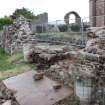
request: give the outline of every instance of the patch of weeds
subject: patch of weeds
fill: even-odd
[[[17,64],[16,66],[15,62],[20,60],[23,59],[23,54],[21,53],[16,54],[12,56],[11,56],[8,54],[2,49],[0,49],[0,71],[14,70],[12,69],[17,68]]]
[[[6,60],[11,56],[6,53],[5,52],[3,49],[0,49],[0,71],[9,70],[7,69],[11,69],[15,66],[13,65],[12,65]]]
[[[9,78],[9,77],[17,75],[30,70],[35,69],[35,64],[31,64],[24,62],[24,58],[22,53],[18,53],[11,56],[9,54],[5,53],[6,52],[2,49],[0,49],[0,80],[3,80]]]

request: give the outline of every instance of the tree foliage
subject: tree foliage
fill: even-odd
[[[36,17],[33,12],[32,12],[26,8],[22,7],[24,8],[18,9],[16,9],[12,16],[14,18],[16,18],[20,16],[21,15],[28,19],[34,19]]]
[[[0,30],[2,30],[4,26],[6,26],[12,24],[13,24],[13,20],[9,17],[5,16],[4,18],[0,18]]]
[[[33,12],[32,12],[26,8],[22,7],[24,8],[18,9],[17,8],[11,16],[6,16],[2,18],[0,18],[0,30],[4,29],[3,28],[3,26],[7,26],[11,24],[13,24],[14,19],[15,19],[22,15],[23,16],[27,19],[36,19],[40,17],[41,15],[46,14],[48,14],[46,13],[40,14],[36,16],[35,16]],[[47,16],[48,15],[46,15],[46,16]]]

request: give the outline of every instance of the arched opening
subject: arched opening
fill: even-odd
[[[70,20],[72,20],[73,24],[74,23],[78,25],[80,25],[81,21],[81,18],[77,12],[73,11],[70,11],[72,12],[68,12],[64,17],[64,20],[67,25],[69,25],[71,23]],[[72,17],[74,19],[73,21],[72,19]]]
[[[69,17],[69,24],[74,24],[76,22],[76,18],[74,14],[71,14]]]

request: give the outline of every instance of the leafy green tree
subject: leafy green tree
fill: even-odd
[[[13,24],[13,20],[9,17],[5,16],[4,18],[0,18],[0,30],[2,30],[4,26],[10,25]]]
[[[36,17],[33,12],[32,12],[26,8],[23,7],[22,9],[16,9],[12,16],[10,17],[16,18],[20,16],[21,15],[23,15],[25,18],[30,19],[34,19]]]

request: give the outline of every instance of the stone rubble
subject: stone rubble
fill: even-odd
[[[11,100],[7,100],[6,102],[1,105],[11,105]]]
[[[46,66],[51,67],[49,66],[55,64],[53,63],[60,61],[58,60],[69,59],[70,57],[69,52],[67,51],[69,51],[66,46],[62,46],[58,45],[54,46],[56,45],[47,45],[39,44],[39,45],[37,44],[32,47],[28,48],[27,49],[27,50],[24,50],[24,57],[25,61],[27,61],[33,63],[37,63],[39,68],[40,67],[42,66],[43,69],[42,63],[46,68]],[[26,44],[25,49],[26,49],[26,45],[27,46]]]
[[[59,84],[56,85],[54,85],[53,88],[56,92],[58,90],[63,87]]]
[[[74,80],[75,76],[78,76],[84,79],[90,78],[94,78],[95,79],[97,77],[101,78],[97,74],[102,75],[105,77],[103,73],[105,72],[103,69],[103,71],[101,70],[104,66],[105,69],[104,65],[100,65],[99,60],[101,63],[104,62],[103,56],[102,56],[104,52],[104,38],[103,39],[99,37],[95,37],[91,39],[87,42],[86,48],[77,52],[70,51],[69,47],[66,46],[54,45],[45,44],[45,46],[43,43],[37,44],[32,45],[32,44],[28,46],[26,43],[26,45],[24,44],[23,52],[24,54],[25,61],[38,64],[37,65],[37,69],[38,73],[33,77],[35,81],[38,81],[43,79],[43,75],[44,75],[52,79],[53,80],[58,81],[58,82],[63,84],[64,85],[74,88]],[[54,104],[55,105],[68,105],[68,102],[70,102],[71,98],[67,99],[64,99],[67,101],[62,101],[58,103]],[[54,90],[59,90],[59,88],[63,88],[62,87],[58,85],[59,86],[53,86]],[[103,46],[102,48],[99,47]],[[98,52],[101,51],[103,52]],[[75,101],[76,103],[76,100]]]
[[[89,33],[92,35],[89,35],[89,40],[88,40],[84,51],[90,53],[102,55],[105,53],[105,30],[104,29],[100,29],[102,30],[97,31],[94,33]]]
[[[104,38],[102,34],[102,38],[101,35],[97,37],[92,34],[93,36],[93,37],[89,39],[86,46],[84,50],[79,51],[76,53],[71,57],[72,53],[70,52],[69,51],[69,56],[68,58],[70,59],[65,59],[55,62],[53,63],[55,64],[50,65],[50,67],[44,71],[45,75],[52,79],[62,83],[65,85],[70,86],[68,87],[73,87],[74,79],[77,75],[78,76],[82,79],[92,79],[93,81],[97,81],[95,85],[100,84],[98,85],[102,85],[102,83],[105,87],[104,83],[105,79],[105,58],[104,53],[105,55],[105,48],[104,50],[105,44],[104,45],[105,41],[105,36]],[[97,95],[97,92],[96,93]]]
[[[57,64],[53,65],[47,70],[44,71],[45,75],[52,79],[62,83],[65,85],[70,86],[68,87],[73,87],[73,81],[71,73],[71,70],[70,70],[72,67],[72,62],[69,61],[71,60],[62,60],[64,61],[59,61]]]
[[[19,105],[15,98],[14,93],[15,95],[16,91],[9,89],[7,89],[5,85],[1,82],[0,85],[0,105]]]
[[[12,77],[3,81],[3,83],[6,87],[6,88],[10,89],[9,88],[16,90],[15,93],[15,97],[19,104],[22,105],[51,105],[55,104],[53,105],[58,105],[58,103],[63,102],[61,103],[65,103],[65,105],[67,105],[69,99],[70,100],[72,98],[73,94],[73,89],[63,85],[44,76],[43,79],[35,81],[34,81],[33,77],[38,74],[40,74],[33,70],[28,72],[27,72],[14,77]],[[8,101],[9,100],[11,100],[12,103],[12,101],[13,100],[9,99],[4,102],[4,103]],[[13,105],[19,105],[17,104],[10,104]]]
[[[20,49],[22,50],[23,47],[24,58],[26,62],[36,63],[38,73],[33,76],[34,80],[37,81],[42,80],[44,75],[67,86],[74,88],[74,77],[78,76],[84,79],[91,78],[93,78],[99,81],[101,78],[104,82],[105,78],[105,56],[104,58],[105,50],[105,32],[101,30],[101,32],[91,33],[91,35],[89,35],[89,40],[88,40],[85,48],[76,52],[74,50],[74,54],[71,50],[69,46],[61,45],[52,45],[40,43],[41,44],[31,44],[27,43],[30,39],[31,35],[30,37],[31,32],[29,27],[29,23],[22,17],[20,17],[13,26],[9,27],[5,30],[3,44],[4,47],[7,52],[11,52],[12,50],[12,53],[17,50],[19,50],[18,47],[22,47]],[[14,93],[8,90],[4,87],[2,89],[2,84],[0,87],[0,104],[5,105],[7,102],[7,105],[8,105],[10,101],[8,100],[11,100],[11,104],[9,105],[18,105],[14,97]],[[68,102],[70,102],[71,98],[67,99],[64,99],[67,101],[62,101],[53,105],[68,105]],[[58,89],[63,87],[61,85],[55,85],[57,86],[53,86],[54,90],[60,90]],[[4,39],[7,38],[6,40]]]
[[[42,73],[36,73],[33,78],[34,78],[35,81],[38,81],[43,79],[44,74]]]

